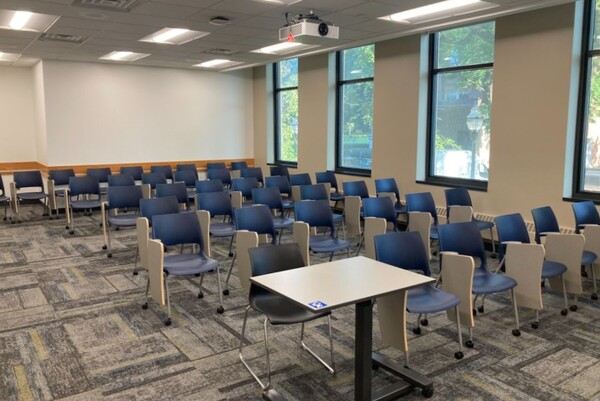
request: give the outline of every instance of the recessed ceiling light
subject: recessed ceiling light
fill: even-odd
[[[20,56],[20,54],[14,53],[7,53],[0,51],[0,62],[12,62],[17,60]]]
[[[315,47],[317,45],[308,45],[297,42],[281,42],[274,45],[269,46],[258,49],[252,51],[253,53],[276,54],[280,55],[289,53],[300,50],[306,49],[311,47]]]
[[[380,19],[406,24],[427,22],[435,19],[446,18],[461,14],[483,10],[495,7],[497,7],[497,4],[479,0],[448,0],[404,11],[379,18]]]
[[[150,56],[150,54],[141,53],[137,53],[129,51],[113,51],[99,58],[102,60],[119,61],[124,62],[135,61],[141,59],[145,57]]]
[[[229,59],[215,59],[207,61],[197,64],[193,65],[196,67],[208,68],[212,68],[230,66],[241,64],[242,64],[242,62],[227,60]]]
[[[21,10],[0,10],[0,29],[20,30],[25,31],[44,32],[60,17],[52,15],[42,14]]]
[[[299,2],[303,0],[253,0],[258,2],[269,3],[279,5],[283,5],[288,6]]]
[[[155,43],[170,44],[180,45],[202,37],[210,34],[210,32],[197,31],[181,28],[164,28],[156,32],[141,39],[139,41]]]

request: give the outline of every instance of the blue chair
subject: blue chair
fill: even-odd
[[[375,179],[375,183],[376,193],[377,196],[382,193],[394,193],[396,198],[396,202],[394,206],[395,210],[397,214],[406,214],[407,210],[406,206],[401,203],[399,190],[396,182],[395,178],[384,178],[382,179]]]
[[[18,222],[21,222],[20,215],[20,201],[42,201],[44,206],[44,215],[49,215],[48,195],[45,191],[42,176],[40,171],[36,170],[34,171],[19,171],[13,173],[13,182],[14,188],[13,195],[13,199],[16,203],[15,207]],[[28,189],[23,193],[22,189]]]
[[[213,192],[199,193],[197,209],[208,211],[211,218],[218,217],[223,217],[223,222],[211,222],[210,227],[210,235],[217,238],[228,237],[230,238],[229,250],[229,257],[233,257],[232,247],[236,229],[233,220],[233,211],[230,196],[226,191],[222,191],[218,192]]]
[[[223,184],[220,180],[217,179],[213,180],[199,180],[195,182],[196,188],[196,193],[198,194],[202,193],[215,192],[223,192],[224,190]]]
[[[120,167],[120,174],[129,174],[137,181],[141,181],[142,174],[144,173],[143,167],[141,166],[124,166]]]
[[[157,184],[166,184],[167,182],[167,177],[161,172],[153,172],[149,173],[146,173],[142,174],[142,184],[146,184],[150,185],[151,191],[151,192],[156,189]]]
[[[112,175],[112,170],[108,167],[100,167],[96,168],[88,168],[86,171],[86,175],[89,176],[97,177],[100,184],[101,192],[104,196],[107,192],[108,176]]]
[[[182,170],[174,172],[174,182],[183,182],[187,189],[188,196],[190,199],[194,199],[196,194],[196,182],[198,178],[197,172],[187,169]]]
[[[265,188],[254,188],[252,191],[252,201],[254,205],[261,204],[268,206],[271,210],[275,211],[275,215],[272,217],[274,226],[276,230],[279,230],[279,244],[281,241],[281,237],[284,229],[292,227],[295,220],[284,216],[284,206],[279,189],[276,187],[267,187]]]
[[[199,220],[195,212],[186,212],[182,213],[154,215],[152,219],[152,234],[154,239],[159,241],[164,246],[169,247],[177,245],[193,245],[191,252],[187,253],[183,252],[163,255],[162,262],[165,289],[167,298],[168,317],[164,322],[168,327],[171,323],[171,312],[169,287],[168,283],[170,277],[200,277],[198,298],[203,298],[202,285],[205,273],[216,270],[219,290],[219,306],[216,311],[220,314],[224,312],[221,291],[221,282],[218,261],[210,258],[204,254],[202,234]],[[148,305],[147,301],[149,285],[149,280],[146,292],[146,302],[142,308],[147,309]]]
[[[438,227],[439,231],[440,252],[456,252],[461,255],[470,256],[479,262],[479,266],[475,268],[472,291],[477,297],[481,295],[484,296],[488,294],[510,291],[514,310],[515,320],[515,329],[511,330],[514,336],[520,336],[520,332],[518,310],[515,295],[513,290],[517,283],[513,278],[503,275],[490,272],[487,267],[487,260],[482,237],[479,228],[475,222],[466,222],[464,223],[454,223],[441,225]],[[482,300],[482,304],[478,309],[482,314],[484,311],[484,304]],[[442,269],[443,267],[443,256],[442,258]]]
[[[198,178],[198,174],[197,167],[196,165],[192,163],[187,163],[189,164],[177,164],[176,167],[176,172],[189,171],[193,172],[195,176],[195,180],[199,179]]]
[[[179,204],[185,206],[185,210],[189,210],[190,206],[187,189],[184,183],[180,182],[175,182],[173,183],[165,183],[156,185],[156,197],[158,198],[171,196],[175,196]]]
[[[416,270],[427,276],[431,276],[429,265],[429,258],[421,237],[418,232],[392,232],[374,236],[376,260],[407,270]],[[459,349],[454,355],[456,359],[463,359],[462,336],[458,307],[460,299],[454,295],[437,288],[433,285],[427,284],[408,290],[406,307],[409,313],[418,313],[417,326],[412,330],[416,335],[421,334],[422,315],[441,312],[454,307],[457,317],[457,326]],[[428,321],[424,318],[423,322],[426,326]]]
[[[329,183],[331,188],[333,191],[330,195],[330,199],[336,203],[344,200],[344,195],[339,192],[339,188],[335,174],[333,171],[326,171],[320,172],[315,173],[316,180],[317,184],[322,183]]]
[[[436,206],[432,196],[430,192],[423,192],[419,193],[411,193],[406,195],[407,212],[425,212],[430,214],[433,219],[430,232],[430,239],[433,241],[439,241],[438,226],[438,218]]]
[[[285,195],[287,199],[282,199],[284,209],[293,209],[293,202],[290,198],[291,198],[291,187],[288,176],[283,175],[275,175],[277,176],[265,177],[265,187],[269,188],[273,187],[278,188],[281,195]]]
[[[264,182],[262,170],[260,167],[249,167],[241,170],[241,178],[255,178],[259,182],[261,186],[264,185]]]
[[[252,189],[260,187],[258,179],[255,177],[250,177],[246,178],[232,179],[232,183],[231,188],[232,191],[240,191],[244,200],[244,206],[248,206],[248,205],[252,204]]]
[[[359,181],[355,181],[343,182],[343,186],[344,196],[358,196],[362,199],[370,198],[367,186],[365,182],[361,180]]]
[[[247,163],[244,161],[233,161],[235,162],[231,162],[231,170],[241,170],[248,167]]]
[[[80,177],[70,177],[69,184],[68,196],[66,200],[70,215],[70,219],[66,219],[70,222],[69,232],[72,236],[74,233],[74,210],[83,210],[85,214],[87,211],[91,216],[91,210],[94,209],[100,208],[102,204],[100,189],[97,177],[82,176]]]
[[[363,199],[363,215],[365,218],[369,217],[382,218],[386,220],[387,226],[392,225],[394,231],[398,231],[398,225],[397,216],[392,199],[386,196],[381,197]],[[365,239],[364,231],[361,235],[359,243],[356,254],[358,256]]]
[[[307,173],[299,173],[297,174],[293,174],[289,175],[290,186],[312,185],[312,180],[309,174]]]
[[[300,196],[301,200],[330,200],[331,193],[328,193],[326,188],[324,184],[313,184],[309,185],[300,185]],[[333,215],[334,222],[337,224],[338,228],[337,229],[339,233],[340,225],[344,232],[344,239],[345,237],[344,217],[343,214],[334,212]]]
[[[249,304],[246,309],[239,343],[238,354],[241,361],[252,376],[256,380],[263,390],[269,389],[271,384],[271,373],[268,343],[267,323],[274,325],[302,324],[300,340],[302,348],[306,350],[331,373],[335,373],[333,346],[330,312],[312,312],[292,302],[283,296],[267,291],[252,283],[249,294]],[[254,277],[301,267],[305,266],[297,244],[285,244],[272,247],[257,247],[249,250],[252,274]],[[242,352],[245,340],[245,334],[248,312],[251,308],[265,315],[264,326],[264,335],[267,363],[267,384],[262,382],[244,359]],[[304,342],[304,327],[305,323],[322,317],[327,317],[329,331],[330,353],[330,366],[314,353]]]
[[[210,162],[206,164],[206,168],[207,170],[218,169],[226,169],[226,164],[223,162]]]
[[[460,188],[453,188],[445,189],[446,209],[447,219],[450,220],[451,206],[473,206],[471,198],[467,189],[459,187]],[[474,218],[471,220],[475,222],[481,231],[489,230],[492,247],[492,253],[491,257],[495,259],[496,255],[495,244],[493,228],[494,228],[494,223],[489,221],[485,221]]]
[[[128,173],[122,173],[114,175],[109,175],[107,178],[108,185],[109,187],[120,186],[128,186],[135,185],[135,179],[133,175]],[[140,175],[140,179],[141,181],[141,177]]]
[[[600,216],[593,201],[584,201],[580,202],[574,203],[573,202],[572,207],[575,219],[575,231],[578,235],[583,227],[584,229],[586,225],[600,225]]]
[[[56,218],[59,214],[56,200],[57,197],[64,198],[64,190],[68,188],[69,182],[69,178],[75,176],[75,173],[73,169],[59,169],[57,170],[50,170],[48,173],[48,177],[49,181],[48,186],[48,194],[50,197],[54,196],[54,200],[50,202],[50,218],[53,219],[52,212],[52,206],[56,212]],[[65,209],[66,214],[68,213],[66,207]],[[6,212],[5,215],[6,218]]]
[[[134,185],[135,186],[122,186],[110,187],[107,193],[107,202],[103,204],[102,223],[104,233],[105,243],[103,249],[107,250],[107,257],[112,258],[112,252],[110,236],[110,227],[114,227],[118,230],[122,227],[136,227],[136,220],[138,216],[139,202],[143,198],[142,187]]]
[[[308,224],[311,227],[329,229],[329,233],[312,235],[309,238],[309,250],[318,253],[330,253],[330,262],[333,258],[334,252],[346,250],[350,258],[350,242],[337,238],[331,208],[328,200],[303,200],[295,203],[295,215],[296,221],[301,221]]]
[[[219,179],[226,188],[230,187],[231,183],[231,174],[229,169],[225,168],[214,168],[207,170],[206,174],[208,179],[210,180]]]
[[[7,216],[7,209],[9,208],[10,204],[10,199],[6,194],[6,192],[1,174],[0,176],[0,204],[4,204],[4,216],[3,220],[6,221],[8,217]]]
[[[169,165],[155,165],[150,167],[150,172],[153,173],[161,173],[164,175],[167,180],[169,180],[173,181],[174,178],[171,166]]]
[[[290,176],[288,169],[286,166],[270,166],[270,176],[285,176],[289,178]]]
[[[530,237],[525,222],[519,213],[514,213],[495,217],[496,228],[498,233],[499,248],[499,253],[502,257],[499,267],[503,266],[505,261],[504,256],[506,252],[507,243],[512,242],[516,242],[526,244],[530,244]],[[566,290],[564,283],[564,278],[563,274],[567,271],[567,267],[561,263],[545,260],[544,259],[540,281],[551,278],[560,277],[563,284],[563,294],[565,306],[561,313],[565,317],[568,313],[568,302]],[[539,312],[536,311],[536,320],[532,326],[537,329],[539,325]]]

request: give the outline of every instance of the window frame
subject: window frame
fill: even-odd
[[[359,176],[371,177],[372,169],[349,167],[342,166],[341,162],[342,154],[342,136],[343,132],[342,125],[342,119],[341,106],[343,101],[342,96],[343,86],[350,84],[354,84],[368,82],[373,82],[374,86],[374,72],[373,76],[354,79],[343,80],[342,69],[342,51],[353,49],[353,48],[341,50],[336,52],[336,72],[335,76],[336,82],[336,98],[335,121],[335,173]]]
[[[281,117],[280,114],[280,93],[293,90],[298,91],[298,85],[287,87],[280,87],[279,83],[280,71],[280,61],[273,63],[273,85],[274,125],[274,163],[272,164],[290,167],[297,167],[298,161],[289,161],[281,159],[280,144],[281,129],[280,122]],[[299,63],[299,59],[297,58],[297,62]]]
[[[429,33],[428,75],[427,98],[427,122],[426,131],[425,180],[420,182],[426,184],[449,187],[463,187],[474,190],[487,191],[489,178],[486,181],[463,178],[450,177],[434,175],[434,165],[435,159],[433,154],[434,136],[433,130],[435,117],[434,108],[435,95],[437,87],[436,77],[440,74],[474,70],[491,69],[493,73],[494,62],[448,67],[437,68],[436,63],[439,41],[435,38],[440,32]]]

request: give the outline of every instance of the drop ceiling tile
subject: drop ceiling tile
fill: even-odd
[[[342,28],[346,26],[364,22],[371,20],[372,19],[365,15],[355,15],[345,14],[337,12],[338,13],[325,14],[320,17],[324,20],[330,22]]]
[[[245,36],[246,37],[267,36],[271,35],[275,38],[278,38],[278,30],[261,29],[239,26],[233,25],[229,25],[231,26],[226,26],[218,30],[217,36],[224,34]]]
[[[161,17],[180,18],[185,18],[198,12],[199,8],[180,6],[154,2],[147,2],[134,7],[131,12],[131,14],[141,14]]]
[[[66,34],[76,36],[80,36],[91,37],[99,33],[99,30],[87,29],[68,27],[64,27],[57,23],[52,26],[47,32],[54,33]]]
[[[153,0],[153,2],[158,3],[163,3],[169,5],[174,5],[187,6],[197,8],[207,8],[212,6],[216,4],[222,0]]]
[[[86,29],[101,30],[105,29],[113,24],[113,22],[109,20],[96,20],[78,17],[60,17],[56,24],[60,24],[57,26],[64,27]]]
[[[59,15],[67,9],[67,7],[63,5],[50,3],[46,2],[26,0],[0,0],[0,9],[15,10],[25,10],[33,12],[40,13],[55,15]]]
[[[199,12],[186,19],[208,23],[211,18],[219,16],[228,18],[231,24],[238,24],[250,17],[246,14],[232,11],[216,10],[210,8]]]
[[[277,30],[282,27],[285,23],[285,18],[275,18],[271,17],[257,16],[258,17],[253,17],[242,20],[236,25],[243,26],[261,29],[266,29]]]
[[[330,0],[326,1],[320,0],[304,0],[299,3],[296,3],[296,5],[306,8],[310,8],[314,9],[315,13],[319,15],[319,13],[329,12],[346,9],[358,5],[368,3],[364,0]]]
[[[278,5],[271,3],[262,2],[249,0],[223,0],[210,8],[211,10],[226,11],[230,11],[250,15],[257,15],[276,9],[281,9],[283,14],[285,6]]]
[[[367,3],[345,9],[340,13],[347,14],[357,16],[365,16],[371,18],[377,18],[397,12],[402,9],[397,6],[374,2]]]
[[[351,25],[351,29],[362,31],[380,33],[388,33],[394,31],[401,31],[403,27],[398,24],[387,21],[381,20],[373,20],[365,22]]]

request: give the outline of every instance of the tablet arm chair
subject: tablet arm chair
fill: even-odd
[[[368,198],[362,200],[363,208],[363,215],[365,219],[369,217],[382,218],[386,221],[386,227],[391,226],[393,231],[398,231],[397,216],[394,206],[393,200],[389,197],[385,196],[384,197]],[[355,255],[358,256],[364,242],[366,233],[362,233],[359,244]]]
[[[261,387],[263,391],[269,391],[271,384],[271,367],[269,355],[268,336],[268,324],[275,325],[284,325],[301,323],[300,343],[303,349],[307,351],[332,374],[335,374],[333,343],[331,325],[330,312],[312,312],[294,303],[281,295],[272,293],[251,283],[248,308],[246,308],[239,345],[239,358],[245,367]],[[296,268],[300,268],[304,266],[301,254],[296,244],[285,244],[271,247],[256,247],[248,250],[251,262],[252,276],[258,276]],[[266,383],[260,380],[257,374],[253,371],[245,360],[242,354],[245,337],[245,332],[249,309],[253,309],[265,315],[265,319],[263,324],[266,353],[267,376]],[[305,323],[323,317],[327,317],[329,332],[330,354],[331,361],[329,365],[304,343],[304,329]]]
[[[400,193],[395,178],[385,178],[381,179],[375,179],[376,196],[387,193],[393,193],[395,197],[395,202],[394,206],[397,214],[406,214],[407,210],[406,205],[402,204],[400,197]]]
[[[174,172],[174,182],[182,182],[185,184],[188,195],[188,198],[192,200],[195,199],[196,193],[196,183],[198,179],[197,176],[197,172],[190,170],[182,170]]]
[[[265,187],[269,188],[273,187],[278,188],[281,197],[284,209],[287,210],[293,209],[294,203],[292,199],[292,188],[290,184],[288,176],[273,176],[265,178]],[[285,198],[283,197],[285,194]]]
[[[224,218],[222,222],[215,222],[209,221],[209,227],[208,231],[211,237],[220,238],[225,238],[229,237],[230,239],[228,256],[233,257],[232,247],[235,236],[236,230],[233,220],[233,208],[229,193],[225,191],[219,192],[210,192],[198,194],[197,210],[206,210],[211,218],[220,217]]]
[[[289,178],[290,175],[287,167],[285,166],[270,166],[270,176],[285,176]]]
[[[135,186],[124,186],[110,187],[107,196],[107,201],[102,203],[101,210],[104,241],[103,249],[107,250],[107,257],[112,258],[112,251],[110,233],[110,226],[114,227],[118,230],[122,227],[132,227],[136,226],[136,220],[138,216],[139,201],[143,198],[142,187],[134,185]]]
[[[2,176],[0,174],[0,204],[4,204],[4,216],[3,221],[7,221],[8,217],[7,216],[7,209],[9,208],[10,204],[10,198],[11,197],[7,196],[6,191],[4,185]],[[12,215],[11,218],[12,220]]]
[[[75,173],[73,169],[60,169],[58,170],[50,170],[48,173],[48,178],[47,187],[49,200],[48,198],[50,213],[50,219],[54,219],[53,212],[54,210],[56,213],[56,218],[58,218],[59,211],[58,210],[58,198],[64,198],[64,189],[68,188],[70,177],[74,177]],[[68,206],[65,202],[65,215],[68,215]],[[66,224],[70,224],[69,219]]]
[[[226,169],[226,164],[223,162],[210,162],[206,164],[206,168],[208,172],[208,170],[219,169]]]
[[[134,181],[136,181],[140,182],[142,178],[141,178],[144,171],[142,166],[124,166],[120,167],[120,174],[129,174],[133,177]]]
[[[92,176],[97,177],[99,182],[101,186],[101,192],[104,196],[107,192],[108,178],[113,173],[109,167],[98,167],[96,168],[89,168],[85,171],[87,176]]]
[[[580,230],[585,228],[586,225],[600,225],[600,216],[593,201],[584,201],[580,202],[574,203],[573,202],[572,207],[575,219],[576,226],[575,227],[576,233],[580,233]]]
[[[262,204],[268,206],[274,213],[272,218],[275,229],[280,231],[278,241],[280,244],[282,235],[284,229],[291,228],[294,222],[294,219],[286,217],[284,211],[284,207],[280,192],[277,187],[267,187],[263,188],[254,188],[252,191],[252,200],[254,205]]]
[[[135,179],[133,175],[129,173],[119,173],[121,174],[109,175],[107,178],[107,182],[109,187],[120,186],[131,186],[136,185]],[[141,180],[141,174],[140,176],[140,182]]]
[[[292,186],[311,185],[312,185],[312,180],[309,174],[307,173],[300,173],[296,174],[293,174],[289,176],[290,185]]]
[[[49,215],[48,195],[44,190],[44,185],[41,172],[36,170],[34,171],[26,171],[14,172],[13,177],[13,181],[11,184],[11,202],[14,209],[13,211],[16,216],[19,223],[21,222],[20,213],[20,201],[42,201],[44,206],[44,216]]]
[[[206,171],[206,176],[209,180],[213,180],[217,179],[220,180],[225,188],[229,188],[231,185],[231,173],[229,169],[225,168],[213,168]]]
[[[172,182],[174,183],[162,184],[156,184],[156,197],[158,198],[172,196],[176,197],[179,204],[183,209],[189,211],[190,209],[190,205],[188,196],[187,189],[184,183],[178,182]]]
[[[430,242],[439,242],[438,225],[438,218],[436,206],[433,198],[430,192],[422,192],[418,193],[414,193],[406,194],[406,204],[408,213],[413,212],[422,212],[429,213],[432,219],[432,223],[430,227]]]
[[[334,171],[326,171],[324,172],[319,172],[315,173],[316,180],[317,184],[326,183],[330,185],[330,190],[334,190],[330,195],[331,201],[335,202],[334,207],[337,205],[337,202],[344,201],[344,195],[339,192],[339,188],[337,180]]]
[[[262,169],[259,167],[249,167],[241,170],[241,178],[255,178],[262,187],[264,185],[264,181]]]
[[[159,165],[155,166],[151,166],[150,169],[150,173],[160,173],[164,175],[166,179],[171,181],[172,182],[174,177],[172,169],[170,165]]]
[[[90,216],[92,208],[93,209],[101,208],[102,202],[99,183],[96,177],[83,176],[79,177],[71,177],[69,180],[69,186],[65,198],[68,207],[67,214],[70,214],[70,218],[67,218],[67,223],[70,223],[69,232],[72,236],[75,232],[74,223],[74,211],[77,210],[89,211]]]
[[[331,194],[330,187],[328,183],[322,183],[320,184],[302,185],[298,187],[300,191],[300,196],[298,200],[331,200],[330,196]],[[339,234],[340,226],[342,230],[342,238],[346,239],[346,231],[344,215],[341,213],[337,213],[334,211],[333,215],[334,221],[337,226],[336,232]]]

